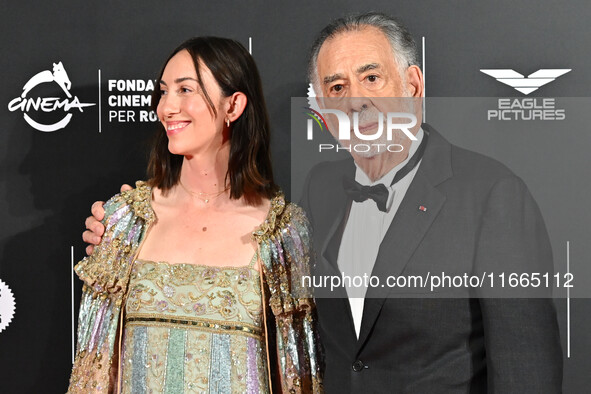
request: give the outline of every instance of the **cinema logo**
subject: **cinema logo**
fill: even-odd
[[[53,71],[45,70],[40,72],[35,75],[24,85],[23,91],[20,96],[15,98],[9,102],[8,107],[9,111],[22,111],[25,121],[32,127],[43,132],[52,132],[66,127],[70,121],[73,115],[71,111],[78,109],[82,114],[83,108],[96,105],[93,103],[81,103],[77,96],[72,96],[71,91],[71,82],[61,62],[53,63]],[[55,97],[27,97],[33,88],[45,83],[56,83],[62,90],[66,96],[65,98]],[[39,111],[47,113],[52,112],[61,111],[65,112],[64,118],[54,123],[48,124],[39,123],[28,114],[34,111]]]
[[[524,121],[539,120],[547,121],[550,120],[565,120],[565,109],[556,107],[556,98],[504,98],[498,100],[496,109],[491,109],[487,111],[487,120],[513,121],[518,120]],[[524,95],[528,95],[543,86],[553,81],[559,77],[571,71],[571,69],[541,69],[525,77],[525,76],[511,69],[481,69],[480,71],[494,78],[498,81],[512,87]]]
[[[341,144],[319,144],[319,152],[330,150],[337,151],[345,150],[351,153],[354,152],[360,154],[389,152],[394,153],[401,152],[403,148],[402,144],[392,142],[395,135],[401,132],[413,141],[418,140],[410,130],[417,125],[417,119],[414,114],[400,112],[376,113],[376,118],[370,121],[366,119],[360,122],[360,112],[353,112],[351,120],[345,112],[335,109],[318,109],[306,108],[309,112],[305,113],[311,118],[307,120],[307,140],[313,140],[315,122],[321,130],[329,129],[325,115],[331,115],[337,118],[338,132],[331,133]]]

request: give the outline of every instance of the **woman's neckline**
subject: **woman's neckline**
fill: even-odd
[[[260,271],[254,267],[258,254],[258,250],[255,250],[253,256],[248,264],[239,266],[230,266],[226,265],[222,266],[218,266],[206,264],[179,262],[171,262],[163,260],[157,260],[142,258],[136,258],[136,261],[155,264],[161,263],[171,266],[193,266],[217,269],[241,269],[248,268],[258,273]],[[252,230],[251,234],[254,240],[255,233],[260,232],[265,232],[265,228],[268,227],[270,222],[274,222],[274,218],[280,213],[274,211],[282,210],[285,204],[283,193],[279,190],[275,195],[269,199],[269,206],[264,220]],[[157,216],[152,204],[154,197],[155,188],[148,185],[145,185],[149,188],[150,196],[147,202],[149,207],[153,214],[155,219],[157,220]]]
[[[282,211],[286,204],[284,196],[282,191],[278,190],[269,200],[269,207],[266,214],[265,218],[259,225],[255,227],[251,233],[253,236],[257,233],[265,232],[270,222],[274,222],[274,218]],[[149,188],[150,196],[147,202],[150,210],[154,216],[157,221],[157,216],[155,211],[152,205],[154,198],[155,187],[149,186],[146,182],[146,186]]]
[[[255,250],[253,255],[251,258],[249,263],[244,265],[219,265],[221,266],[205,264],[181,263],[173,263],[168,261],[162,260],[136,259],[136,261],[141,263],[156,264],[163,264],[167,265],[171,267],[178,266],[194,266],[192,267],[219,269],[224,270],[231,269],[235,270],[248,269],[252,270],[258,273],[259,271],[254,266],[257,260],[258,252],[259,251]]]

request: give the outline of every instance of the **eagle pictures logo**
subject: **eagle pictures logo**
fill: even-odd
[[[555,98],[538,98],[523,97],[519,98],[499,98],[497,101],[497,108],[488,110],[487,113],[487,120],[506,121],[530,121],[534,120],[553,121],[558,121],[566,119],[566,113],[564,108],[557,108]],[[554,81],[559,77],[571,71],[571,69],[540,69],[526,77],[512,69],[480,69],[481,72],[494,78],[498,81],[513,88],[526,96],[537,90],[541,87]]]
[[[65,69],[61,61],[57,63],[53,63],[53,67],[52,71],[48,70],[41,71],[29,79],[23,87],[23,91],[20,96],[15,98],[9,102],[8,107],[10,112],[21,111],[25,120],[29,125],[37,130],[44,132],[52,132],[66,127],[70,121],[73,115],[71,110],[78,110],[83,113],[83,108],[96,105],[93,103],[81,103],[77,96],[72,96],[71,91],[71,82]],[[55,83],[59,86],[66,96],[65,98],[55,97],[28,97],[32,89],[44,83]],[[66,113],[59,121],[49,124],[41,123],[33,119],[29,114],[38,111],[47,113],[61,110]]]
[[[480,69],[481,72],[490,76],[502,83],[512,87],[516,90],[526,95],[528,95],[543,86],[553,81],[559,77],[571,71],[571,69],[541,69],[531,74],[526,77],[512,69]]]

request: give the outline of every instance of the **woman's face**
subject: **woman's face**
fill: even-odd
[[[223,101],[220,89],[210,70],[202,63],[200,63],[201,78],[209,96],[216,108],[217,114],[216,118],[212,113],[197,80],[197,75],[193,61],[188,51],[183,50],[172,57],[165,67],[160,83],[161,97],[157,107],[157,114],[165,129],[169,140],[168,148],[171,153],[180,155],[191,156],[217,151],[224,142],[223,137],[224,118]]]

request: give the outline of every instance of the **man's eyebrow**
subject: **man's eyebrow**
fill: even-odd
[[[360,66],[356,71],[358,75],[359,74],[360,74],[367,71],[380,68],[380,65],[377,63],[371,63]],[[332,83],[336,80],[340,79],[344,79],[343,75],[337,73],[326,77],[323,79],[323,83],[326,84]]]
[[[324,84],[328,84],[333,82],[336,80],[340,79],[344,79],[343,75],[341,74],[333,74],[333,75],[325,77],[323,80]]]
[[[377,63],[370,63],[361,66],[358,68],[357,69],[357,74],[360,74],[370,70],[377,69],[381,68],[379,67],[381,66]]]

